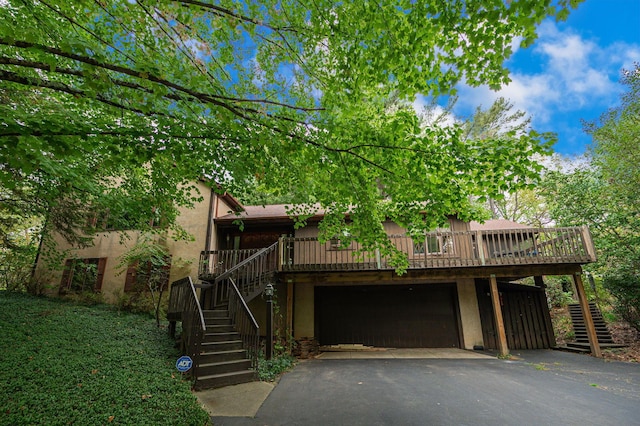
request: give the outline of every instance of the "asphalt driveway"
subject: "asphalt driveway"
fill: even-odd
[[[300,362],[292,372],[285,374],[253,418],[239,417],[213,417],[214,425],[557,425],[640,425],[640,365],[620,362],[607,362],[584,355],[542,350],[518,352],[518,360],[501,360],[494,358],[462,359],[318,359]]]

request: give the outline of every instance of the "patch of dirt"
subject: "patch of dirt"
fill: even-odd
[[[613,338],[614,342],[627,345],[625,348],[619,348],[607,349],[603,351],[604,358],[614,360],[630,362],[640,362],[640,333],[632,327],[627,322],[618,322],[608,324],[609,330]]]

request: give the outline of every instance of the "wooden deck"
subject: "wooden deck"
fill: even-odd
[[[595,250],[588,229],[584,227],[565,227],[561,228],[532,228],[474,231],[455,231],[444,230],[426,233],[424,238],[417,239],[404,235],[392,235],[388,238],[396,248],[408,256],[408,271],[460,268],[490,268],[511,266],[578,265],[595,262]],[[391,271],[395,269],[388,259],[375,251],[367,251],[355,241],[346,245],[334,240],[322,242],[317,238],[284,237],[279,240],[276,267],[277,271],[286,272],[374,271]],[[214,277],[254,254],[258,250],[217,250],[200,253],[200,277]]]

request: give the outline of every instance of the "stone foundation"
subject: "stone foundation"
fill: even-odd
[[[312,357],[319,354],[319,344],[317,340],[313,337],[301,337],[303,338],[296,339],[294,345],[292,352],[292,355],[298,358],[305,359]]]

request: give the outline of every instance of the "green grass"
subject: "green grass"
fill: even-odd
[[[55,299],[39,298],[0,290],[0,425],[203,425],[209,423],[209,418],[190,391],[191,383],[181,377],[175,368],[175,362],[179,355],[165,329],[158,329],[153,319],[148,316],[119,312],[108,306],[100,305],[88,307]]]

